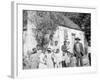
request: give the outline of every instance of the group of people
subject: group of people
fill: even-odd
[[[87,54],[84,53],[84,49],[82,43],[81,43],[79,38],[75,38],[76,41],[74,45],[73,52],[74,53],[69,52],[68,48],[67,44],[68,45],[67,41],[65,40],[62,46],[59,48],[58,41],[55,41],[53,46],[52,42],[51,41],[47,48],[43,50],[43,48],[42,50],[38,44],[35,49],[34,47],[31,52],[27,52],[28,54],[28,55],[23,57],[23,68],[26,69],[34,69],[41,68],[39,69],[50,68],[55,68],[70,67],[74,67],[85,66],[89,66],[90,64],[89,59],[87,55]]]

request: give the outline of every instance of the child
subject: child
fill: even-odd
[[[56,52],[54,52],[54,59],[55,67],[57,68],[61,67],[61,60],[62,62],[61,58],[61,54],[58,53],[60,52],[59,49],[56,49]]]
[[[40,59],[39,64],[39,68],[42,69],[47,68],[46,60],[47,56],[46,58],[45,52],[42,52],[39,56],[39,61]]]
[[[75,55],[73,55],[72,54],[71,59],[70,67],[76,67],[77,65],[76,66],[77,62]]]
[[[52,53],[50,47],[49,49],[47,49],[46,53],[47,59],[46,60],[48,69],[49,68],[53,68],[55,66],[53,66]]]

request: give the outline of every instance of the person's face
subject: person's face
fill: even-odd
[[[64,46],[65,45],[68,43],[64,42]]]
[[[58,44],[58,42],[56,40],[55,43],[56,47]]]
[[[76,40],[76,42],[79,42],[79,40]]]
[[[59,49],[57,49],[57,53],[59,53]]]
[[[52,53],[50,52],[52,51],[48,51],[48,54]]]

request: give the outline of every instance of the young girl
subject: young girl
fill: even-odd
[[[39,64],[39,68],[42,69],[47,68],[46,60],[47,58],[45,54],[45,52],[42,52],[39,56],[39,60],[40,60]]]
[[[61,62],[62,60],[62,56],[61,58],[62,55],[58,52],[60,52],[59,49],[56,49],[56,52],[54,52],[53,57],[54,57],[54,61],[55,65],[54,64],[55,68],[58,68],[62,66]]]
[[[46,51],[46,55],[47,59],[46,60],[48,69],[49,68],[53,68],[54,67],[52,57],[52,52],[50,48]]]
[[[72,54],[71,59],[70,67],[76,67],[77,65],[76,66],[77,62],[75,55],[73,55]]]

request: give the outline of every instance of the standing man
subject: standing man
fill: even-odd
[[[82,61],[83,51],[83,47],[82,43],[81,43],[79,38],[78,37],[74,39],[76,40],[76,41],[74,45],[74,54],[76,55],[77,65],[78,66],[83,66]]]

